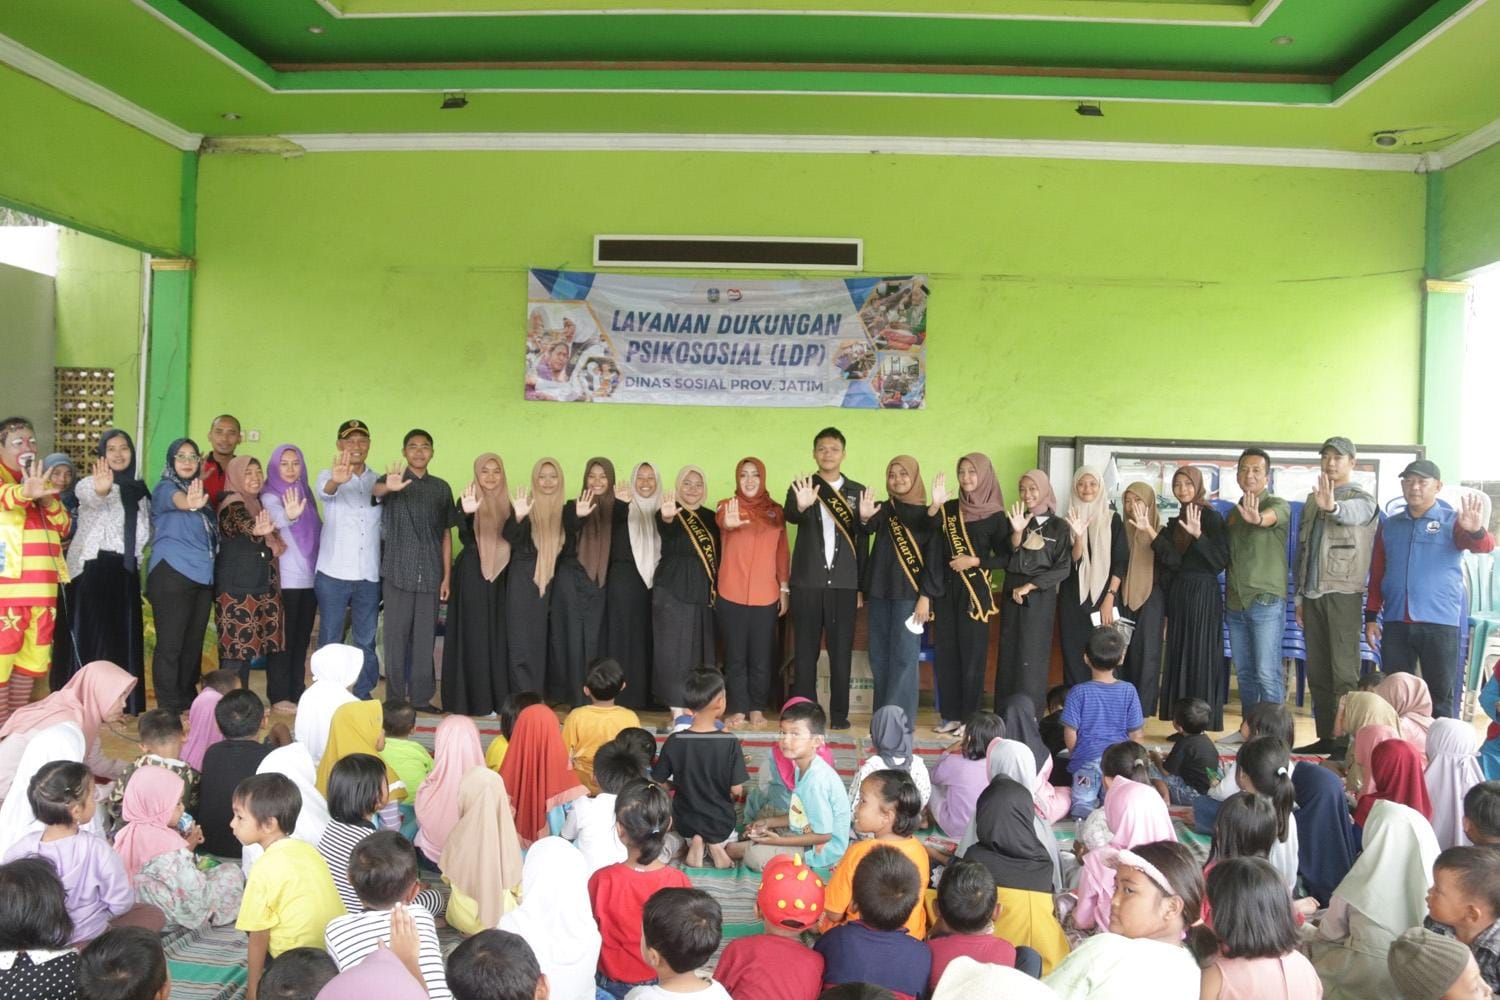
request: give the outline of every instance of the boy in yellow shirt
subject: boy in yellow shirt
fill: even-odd
[[[260,844],[266,851],[253,866],[246,883],[236,927],[249,933],[246,1000],[257,1000],[258,986],[269,955],[272,959],[286,951],[301,947],[323,947],[325,928],[330,920],[346,913],[324,859],[312,845],[287,835],[295,826],[301,807],[301,795],[295,784],[282,774],[268,773],[249,776],[237,785],[232,805],[231,830],[242,845]]]
[[[583,690],[592,704],[574,709],[565,719],[562,735],[570,756],[570,763],[581,782],[595,795],[600,791],[593,778],[593,758],[598,749],[624,729],[639,727],[641,722],[635,712],[615,704],[615,700],[625,687],[624,671],[615,659],[605,658],[596,662],[589,670]]]

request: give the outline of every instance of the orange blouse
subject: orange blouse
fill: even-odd
[[[789,579],[789,549],[784,525],[772,523],[769,519],[754,519],[738,528],[730,529],[724,526],[724,512],[729,500],[724,500],[718,506],[716,518],[721,530],[722,547],[717,586],[719,596],[733,603],[750,606],[762,606],[776,603]]]

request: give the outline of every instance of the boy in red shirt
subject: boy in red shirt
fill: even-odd
[[[973,861],[956,860],[945,868],[937,892],[938,923],[927,944],[933,956],[928,991],[935,990],[948,964],[957,957],[968,956],[981,963],[1015,967],[1017,950],[1011,943],[995,935],[993,925],[998,907],[994,877],[984,865]]]
[[[824,963],[822,956],[802,943],[801,934],[816,925],[823,909],[824,884],[817,874],[803,863],[801,855],[778,855],[765,865],[757,898],[757,911],[763,922],[764,933],[735,940],[726,947],[715,970],[715,977],[736,1000],[815,1000],[821,994]]]

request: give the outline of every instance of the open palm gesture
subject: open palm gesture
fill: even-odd
[[[663,519],[667,521],[672,521],[676,516],[678,512],[678,504],[676,498],[675,491],[668,490],[663,492],[660,510]]]
[[[1483,523],[1483,502],[1480,496],[1474,493],[1467,493],[1461,498],[1458,522],[1462,529],[1471,533],[1481,532],[1485,527]]]
[[[734,497],[729,500],[724,513],[724,528],[733,529],[741,527],[747,523],[740,513],[738,497]]]
[[[1247,494],[1242,496],[1238,509],[1241,517],[1247,524],[1259,526],[1263,520],[1260,510],[1260,494]]]
[[[1008,519],[1011,529],[1014,534],[1022,533],[1030,519],[1029,511],[1023,501],[1015,501],[1010,507],[1008,513]]]
[[[1185,532],[1194,538],[1201,538],[1202,528],[1202,508],[1196,504],[1188,504],[1183,510],[1181,518],[1181,524]]]
[[[289,522],[296,522],[306,510],[307,501],[299,487],[293,486],[287,489],[283,497],[283,509]]]
[[[1090,522],[1088,515],[1078,508],[1070,508],[1066,515],[1066,519],[1074,539],[1078,539],[1084,535]]]
[[[596,500],[592,490],[586,487],[577,500],[575,506],[575,511],[578,517],[585,518],[591,515],[596,507]]]
[[[949,497],[946,479],[946,473],[938,473],[934,480],[932,490],[932,503],[933,507],[940,507],[946,503]]]
[[[873,494],[868,488],[861,491],[859,502],[859,515],[862,521],[868,521],[876,515],[881,505],[874,500]]]
[[[330,476],[331,481],[338,485],[342,485],[350,480],[354,474],[351,460],[347,451],[340,449],[333,460]]]
[[[460,496],[460,505],[465,514],[473,514],[478,510],[480,503],[477,491],[477,485],[472,481]]]
[[[512,509],[515,519],[518,523],[527,517],[533,505],[533,497],[529,490],[518,490],[512,496]]]
[[[252,534],[257,537],[267,537],[276,530],[268,510],[262,508],[255,517],[252,527]]]
[[[194,478],[188,485],[186,492],[186,502],[188,510],[199,510],[207,505],[208,500],[202,480]]]
[[[817,501],[817,491],[811,475],[803,478],[795,480],[792,485],[795,498],[798,505],[799,511],[805,511]]]
[[[410,481],[405,478],[407,467],[404,462],[394,462],[389,466],[385,481],[387,490],[391,492],[399,492],[405,489]]]

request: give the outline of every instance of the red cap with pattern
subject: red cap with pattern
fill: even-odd
[[[819,875],[805,864],[800,854],[775,856],[764,868],[757,901],[762,918],[768,924],[790,930],[802,930],[814,926],[822,914],[824,901],[824,883]]]

